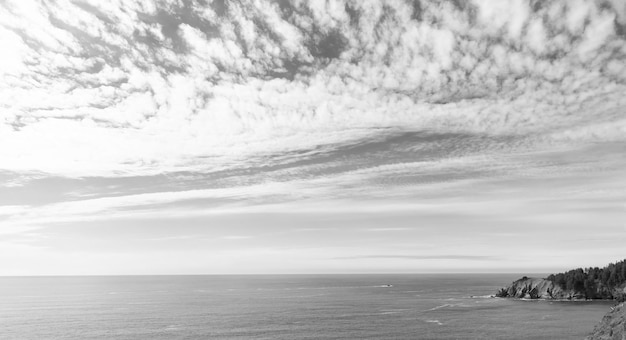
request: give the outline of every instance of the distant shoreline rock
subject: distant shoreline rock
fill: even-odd
[[[508,286],[499,290],[495,295],[497,297],[509,298],[532,299],[567,300],[614,300],[623,301],[623,298],[626,293],[626,288],[622,287],[616,287],[612,290],[594,291],[592,294],[588,295],[580,291],[570,290],[565,289],[558,284],[550,280],[542,278],[531,278],[525,276],[513,282]],[[600,298],[603,297],[613,297],[611,298]],[[588,296],[594,296],[591,298]]]
[[[584,294],[570,290],[564,290],[562,287],[550,280],[541,278],[530,278],[525,276],[513,282],[507,287],[501,289],[494,296],[504,298],[537,299],[567,301],[574,301],[587,300]],[[594,328],[593,332],[584,340],[626,340],[626,309],[623,301],[612,308]],[[626,294],[626,288],[616,287],[612,295],[622,297]],[[606,299],[595,299],[598,300],[608,300]]]
[[[626,340],[626,310],[623,305],[626,298],[626,260],[615,262],[602,268],[592,267],[584,269],[580,268],[561,273],[550,275],[546,278],[530,278],[525,276],[513,282],[506,287],[499,290],[494,296],[504,298],[535,299],[567,301],[594,300],[613,300],[620,303],[613,307],[594,328],[593,332],[585,340]]]
[[[585,298],[582,294],[571,291],[564,290],[560,286],[549,280],[541,278],[530,278],[526,276],[515,281],[505,288],[503,288],[496,293],[496,297],[531,299],[544,299],[567,300],[584,300]]]

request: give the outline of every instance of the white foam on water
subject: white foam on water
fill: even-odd
[[[390,309],[388,310],[382,310],[377,314],[382,315],[384,315],[397,314],[405,312],[409,310],[410,309]]]
[[[446,304],[438,306],[425,310],[426,311],[433,311],[444,308],[448,307],[452,307],[455,305],[449,304]]]
[[[443,323],[442,323],[438,320],[425,320],[425,322],[430,323],[436,323],[438,325],[443,325]]]

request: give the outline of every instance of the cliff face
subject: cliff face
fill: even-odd
[[[588,297],[582,291],[566,290],[559,285],[547,279],[524,277],[515,281],[507,287],[500,290],[495,296],[500,297],[525,298],[532,299],[550,299],[573,300],[584,299]],[[612,290],[607,287],[599,286],[593,291],[589,293],[592,298],[609,299],[614,299],[618,301],[623,301],[626,296],[626,289],[625,285],[621,285],[612,289]]]
[[[585,340],[626,340],[626,310],[624,307],[624,302],[612,308],[610,312],[605,315],[600,323],[596,325],[591,335],[589,335]]]
[[[500,290],[495,296],[502,297],[525,298],[532,299],[583,299],[583,296],[572,291],[568,291],[564,290],[559,286],[548,280],[539,278],[532,278],[524,277],[515,281],[507,287]]]
[[[560,286],[549,280],[538,278],[532,278],[524,277],[515,281],[507,287],[500,290],[495,296],[506,297],[536,299],[584,299],[585,295],[569,290],[563,290]],[[605,315],[600,323],[596,325],[591,335],[589,335],[585,340],[626,340],[626,309],[623,303],[611,308],[611,311]],[[617,297],[622,297],[626,296],[626,286],[613,289],[612,296]]]

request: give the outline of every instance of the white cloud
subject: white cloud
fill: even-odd
[[[428,131],[437,134],[463,133],[471,135],[512,136],[516,140],[504,146],[492,141],[479,147],[486,159],[476,160],[468,148],[443,148],[439,151],[441,160],[384,164],[385,160],[368,159],[360,169],[352,169],[327,178],[322,175],[311,179],[331,193],[343,184],[420,170],[429,173],[462,166],[484,170],[517,168],[501,158],[502,153],[549,150],[565,145],[583,146],[588,143],[624,142],[624,120],[620,114],[624,106],[624,38],[616,34],[614,21],[623,17],[623,9],[607,8],[590,1],[560,2],[534,8],[522,1],[472,3],[475,11],[463,10],[451,3],[425,3],[419,10],[404,1],[376,2],[297,3],[283,12],[276,3],[229,4],[224,15],[211,8],[190,8],[193,18],[175,15],[182,2],[60,2],[45,5],[15,1],[0,5],[1,35],[6,40],[0,96],[3,118],[0,122],[0,169],[18,172],[33,170],[74,177],[148,175],[177,171],[204,172],[245,168],[254,164],[277,165],[295,152],[312,153],[325,148],[339,147],[378,137],[382,131]],[[292,169],[283,174],[296,177],[307,171]]]
[[[578,47],[578,53],[583,61],[587,61],[590,59],[589,54],[592,57],[596,57],[599,48],[605,44],[608,38],[614,34],[614,24],[615,14],[613,13],[602,12],[598,15],[593,17],[585,29],[582,43]]]
[[[260,214],[292,214],[305,227],[316,226],[308,217],[349,218],[349,235],[343,223],[326,228],[343,236],[318,239],[319,229],[300,240],[300,247],[263,238],[256,230],[242,228],[211,236],[226,250],[204,250],[191,256],[216,259],[210,271],[257,270],[333,270],[332,256],[350,256],[376,250],[388,255],[415,248],[415,241],[394,238],[414,231],[415,222],[384,228],[369,219],[409,216],[423,219],[419,227],[428,228],[428,216],[450,216],[449,224],[465,222],[470,216],[480,231],[485,220],[505,217],[532,224],[591,221],[583,212],[569,220],[549,209],[567,206],[562,197],[585,203],[568,205],[582,210],[602,198],[610,206],[624,197],[619,174],[625,163],[618,150],[624,141],[624,39],[615,33],[614,19],[623,21],[623,13],[592,2],[556,2],[536,10],[521,1],[476,3],[476,10],[462,10],[452,3],[423,3],[419,10],[406,1],[368,2],[227,3],[225,14],[218,8],[187,8],[184,1],[75,1],[35,2],[14,0],[0,3],[0,39],[4,44],[0,60],[0,212],[2,241],[0,259],[4,273],[112,272],[123,267],[125,272],[208,270],[180,265],[191,251],[178,248],[173,256],[126,239],[115,226],[128,222],[129,230],[148,220],[182,222],[168,227],[158,246],[175,241],[211,241],[182,230],[191,220],[214,221],[237,218],[248,224]],[[473,255],[488,243],[495,255],[510,251],[498,236],[488,234],[458,248]],[[435,137],[404,139],[402,134],[423,130]],[[93,244],[107,245],[115,254],[83,250]],[[372,261],[350,264],[358,270],[370,270]],[[152,228],[137,238],[158,241]],[[159,179],[159,175],[183,172],[178,178]],[[553,251],[552,243],[537,253],[543,256]],[[610,208],[603,221],[608,224],[615,215]],[[133,253],[122,253],[125,242],[133,246]],[[522,218],[529,211],[544,219]],[[207,223],[204,230],[221,227],[219,223]],[[380,247],[382,237],[388,237],[389,245]],[[52,178],[40,172],[53,173],[65,178]],[[433,242],[433,233],[419,236]],[[389,266],[383,258],[374,265]],[[596,142],[600,149],[585,149]],[[433,263],[418,262],[424,269]],[[353,223],[362,216],[364,225]],[[538,199],[543,205],[529,207]]]
[[[572,34],[579,34],[584,28],[584,22],[587,17],[592,14],[591,12],[594,8],[591,2],[580,0],[575,0],[573,1],[568,1],[567,4],[568,12],[567,10],[566,24],[568,28]]]
[[[6,29],[0,29],[0,39],[3,41],[3,45],[6,50],[0,57],[0,74],[2,76],[19,74],[24,71],[24,66],[22,62],[24,58],[24,54],[27,49],[22,39],[18,35],[11,31]]]
[[[529,24],[527,38],[527,43],[533,52],[540,55],[544,53],[546,47],[546,35],[543,23],[541,19],[537,18],[532,21]]]

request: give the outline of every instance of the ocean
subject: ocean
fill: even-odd
[[[496,291],[522,275],[512,274],[457,274],[417,275],[321,275],[181,276],[94,276],[72,277],[0,277],[0,339],[296,339],[583,339],[609,309],[611,302],[576,302],[530,301],[490,298]]]

